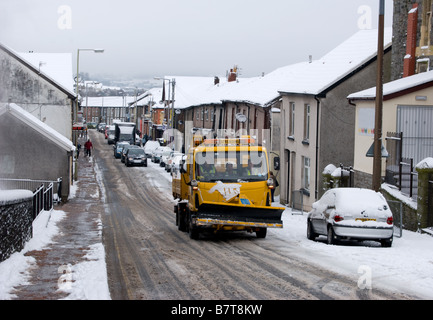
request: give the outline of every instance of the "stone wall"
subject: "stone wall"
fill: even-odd
[[[10,257],[14,252],[18,252],[22,250],[26,242],[31,239],[32,235],[33,209],[33,194],[31,191],[23,190],[11,190],[7,191],[0,191],[0,263]]]
[[[428,228],[433,227],[433,162],[433,158],[426,158],[416,165],[416,169],[418,176],[418,203],[419,225],[420,229]]]
[[[380,189],[381,192],[386,199],[386,200],[397,201],[402,203],[402,213],[403,229],[416,232],[419,230],[419,216],[417,210],[406,203],[397,197],[394,196],[385,189]],[[394,220],[400,219],[395,215],[399,214],[399,209],[396,207],[394,207],[390,204],[392,210],[394,215]]]

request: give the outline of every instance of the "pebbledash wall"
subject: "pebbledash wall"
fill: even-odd
[[[33,208],[33,192],[26,190],[12,190],[4,191],[0,190],[0,263],[11,256],[14,252],[18,252],[23,249],[26,242],[30,240],[32,236]]]

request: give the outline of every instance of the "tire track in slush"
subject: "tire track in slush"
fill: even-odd
[[[156,250],[152,249],[145,251],[152,253],[151,258],[148,254],[139,261],[140,254],[136,253],[142,251],[143,244],[139,237],[134,236],[134,234],[146,233],[150,228],[141,224],[134,218],[137,214],[130,208],[126,209],[122,206],[112,204],[110,220],[111,227],[117,231],[113,232],[116,245],[116,250],[120,256],[118,265],[121,270],[128,269],[128,272],[121,271],[122,280],[130,286],[136,286],[137,282],[141,284],[138,289],[139,295],[134,295],[128,292],[125,298],[135,298],[158,299],[166,295],[157,291],[157,287],[159,287],[161,282],[161,273],[165,274],[164,279],[167,279],[167,273],[171,272]],[[124,172],[120,168],[121,175],[130,178],[126,179],[127,191],[123,193],[123,197],[106,197],[113,200],[112,203],[120,203],[130,200],[127,198],[134,198],[134,193],[130,190],[137,190],[132,182],[137,181]],[[188,295],[183,288],[183,284],[179,282],[177,277],[171,277],[172,289],[165,291],[169,292],[173,290],[173,283],[178,282],[177,291],[183,292],[177,296]],[[109,192],[114,195],[115,191],[110,191],[113,181],[107,181]],[[123,250],[127,247],[129,254]],[[149,241],[146,246],[152,245]],[[122,230],[128,230],[128,232],[122,232]],[[148,205],[153,203],[148,201]],[[162,209],[160,208],[154,207],[154,209]],[[143,286],[147,289],[142,290]],[[147,295],[142,293],[146,291]],[[127,265],[124,261],[128,261]]]
[[[201,240],[191,240],[187,233],[180,232],[175,224],[174,201],[169,198],[172,193],[166,191],[170,183],[162,178],[157,170],[152,170],[151,165],[146,168],[127,168],[111,155],[102,144],[103,139],[97,137],[96,141],[100,150],[98,162],[102,170],[107,191],[107,214],[104,220],[107,257],[110,256],[107,268],[112,276],[110,290],[121,293],[111,292],[112,297],[126,299],[228,299],[232,300],[253,299],[266,300],[285,299],[394,299],[395,295],[380,291],[368,292],[358,290],[354,280],[322,268],[311,263],[306,263],[292,252],[297,249],[286,244],[279,245],[278,240],[268,241],[243,232],[201,236]],[[113,285],[117,281],[123,281],[123,286]]]

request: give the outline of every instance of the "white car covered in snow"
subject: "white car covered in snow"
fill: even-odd
[[[380,241],[383,247],[391,247],[393,238],[393,215],[385,199],[381,194],[369,189],[349,188],[335,188],[327,191],[318,201],[314,203],[307,219],[307,235],[308,239],[313,240],[320,235],[326,235],[328,244],[336,244],[341,239],[371,240]]]
[[[156,148],[160,147],[160,145],[158,141],[154,141],[150,140],[151,141],[147,141],[144,147],[145,153],[147,158],[151,158],[152,156],[152,154]]]

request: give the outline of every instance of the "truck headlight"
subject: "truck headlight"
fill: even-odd
[[[274,188],[273,183],[273,179],[269,179],[267,180],[267,184],[269,188],[269,189],[273,189]]]

